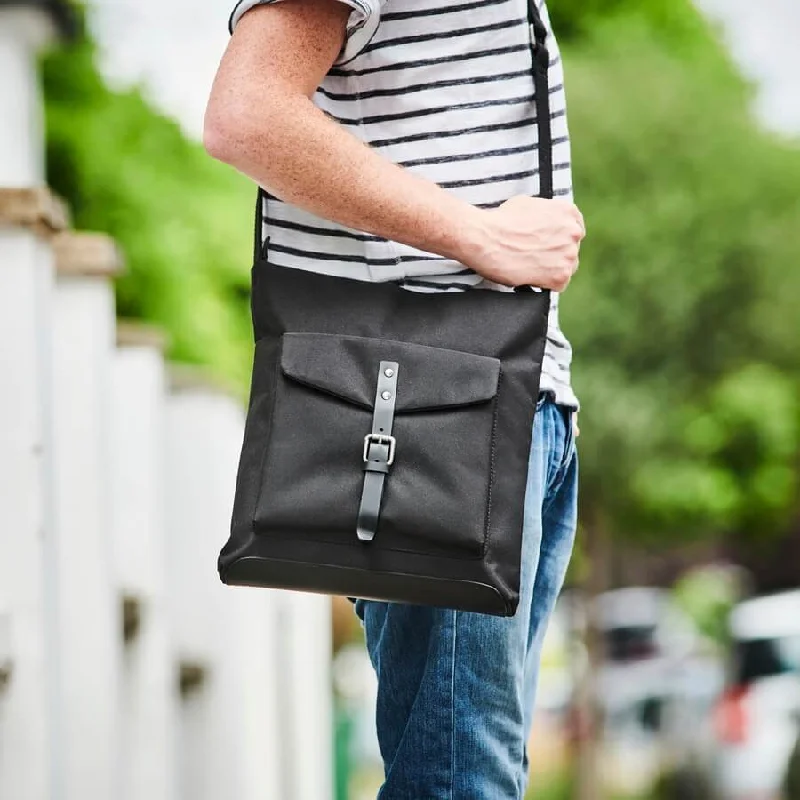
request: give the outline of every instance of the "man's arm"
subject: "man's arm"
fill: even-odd
[[[395,165],[357,139],[313,104],[311,98],[339,54],[345,37],[349,7],[334,0],[286,0],[278,4],[255,7],[240,20],[221,63],[210,97],[205,124],[205,146],[212,156],[238,169],[284,200],[331,221],[460,261],[489,279],[507,285],[531,284],[562,291],[577,267],[579,244],[585,232],[578,208],[564,201],[517,197],[494,211],[483,211],[455,197],[432,182]]]

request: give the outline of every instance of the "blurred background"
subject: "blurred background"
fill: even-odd
[[[226,537],[252,349],[248,307],[252,186],[206,156],[198,142],[205,99],[226,38],[227,6],[215,0],[0,0],[0,799],[7,800],[359,800],[375,797],[381,771],[373,724],[375,686],[358,627],[346,600],[221,587],[216,576],[215,556]],[[550,0],[551,14],[564,49],[574,146],[576,197],[590,227],[580,270],[562,304],[562,322],[576,349],[575,382],[580,398],[582,506],[578,546],[566,589],[548,634],[531,753],[531,798],[545,800],[799,800],[800,788],[800,5],[789,0]]]

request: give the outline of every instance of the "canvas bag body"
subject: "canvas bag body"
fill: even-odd
[[[388,283],[372,283],[273,266],[260,241],[262,191],[258,193],[256,258],[252,274],[252,315],[256,342],[250,400],[237,482],[230,537],[218,560],[220,575],[224,583],[290,589],[456,608],[512,616],[518,604],[524,502],[532,428],[547,330],[550,293],[533,291],[501,292],[478,290],[456,293],[416,293]],[[538,107],[542,196],[552,197],[552,162],[544,28],[531,2],[532,58]]]

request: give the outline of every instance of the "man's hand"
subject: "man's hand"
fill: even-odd
[[[514,197],[495,210],[483,212],[483,235],[474,248],[467,248],[461,260],[491,281],[510,286],[529,285],[559,291],[565,289],[577,268],[580,243],[585,235],[584,220],[578,208],[570,202],[526,197]]]

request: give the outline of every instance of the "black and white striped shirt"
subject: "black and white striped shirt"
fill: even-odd
[[[315,95],[315,103],[355,135],[390,160],[428,178],[472,204],[490,209],[517,195],[539,194],[536,113],[526,0],[340,0],[352,7],[344,50]],[[270,258],[275,264],[371,281],[393,281],[417,291],[459,291],[469,287],[497,288],[460,264],[395,242],[351,230],[274,199],[266,205],[265,224],[270,236]],[[570,151],[561,59],[543,0],[539,0],[542,18],[549,31],[551,113],[554,144],[554,188],[556,197],[572,198]],[[570,384],[571,347],[559,327],[558,294],[553,294],[541,389],[552,391],[560,404],[578,406]],[[231,30],[251,7],[271,0],[240,0],[230,19]]]

